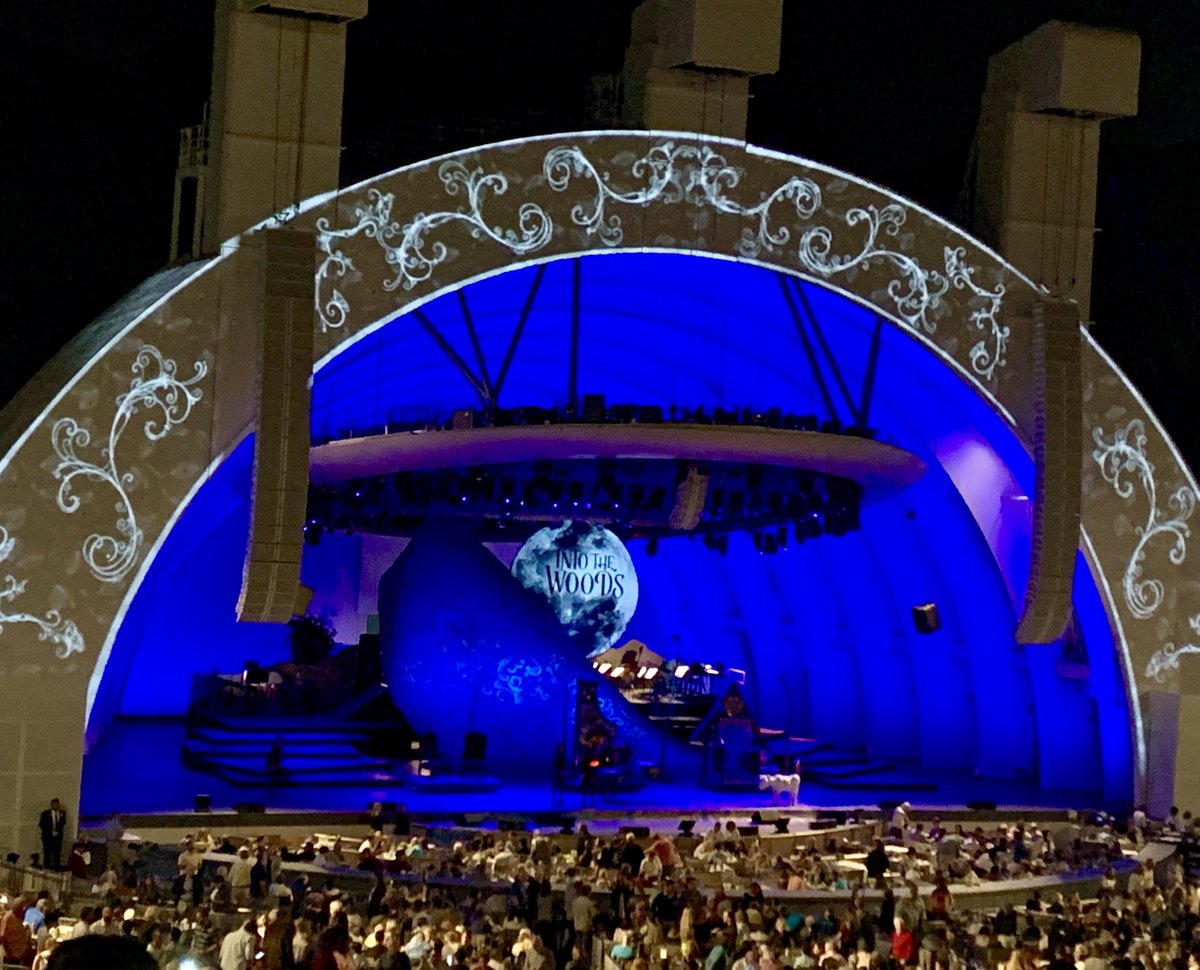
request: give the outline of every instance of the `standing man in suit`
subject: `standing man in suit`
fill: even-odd
[[[62,867],[61,857],[66,823],[66,814],[56,797],[50,803],[50,807],[42,811],[39,818],[39,826],[43,850],[43,861],[46,868],[59,871]]]

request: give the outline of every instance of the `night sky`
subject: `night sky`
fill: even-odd
[[[854,3],[820,4],[787,0],[781,72],[752,82],[749,141],[841,167],[906,194],[953,220],[989,56],[1051,18],[1136,30],[1143,41],[1140,115],[1103,128],[1093,313],[1096,336],[1142,389],[1195,468],[1200,468],[1200,424],[1194,417],[1200,286],[1200,2],[1139,2]],[[5,339],[0,402],[7,401],[66,340],[167,260],[178,129],[198,122],[209,90],[212,28],[211,0],[41,0],[1,4],[0,37],[5,38],[0,109],[4,286],[0,291],[0,327]],[[442,152],[513,136],[587,127],[586,94],[591,75],[619,71],[635,0],[556,2],[488,0],[371,0],[370,16],[350,26],[344,128],[343,183]]]

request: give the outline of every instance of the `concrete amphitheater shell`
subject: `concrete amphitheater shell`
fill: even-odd
[[[987,408],[1029,457],[1034,434],[1036,397],[1032,316],[1040,288],[991,250],[920,206],[842,171],[735,142],[685,133],[599,132],[553,135],[493,145],[429,160],[317,198],[228,242],[217,257],[164,271],[148,280],[69,343],[3,411],[0,466],[0,720],[10,740],[0,761],[0,826],[5,842],[33,848],[37,810],[53,795],[77,805],[86,729],[109,715],[93,709],[124,620],[174,526],[228,457],[256,428],[255,366],[262,283],[254,236],[280,226],[314,233],[314,373],[401,315],[459,289],[534,265],[595,254],[669,254],[710,258],[795,276],[809,286],[838,295],[887,323]],[[1189,694],[1187,654],[1200,652],[1200,588],[1189,536],[1197,485],[1175,447],[1138,392],[1087,333],[1083,334],[1083,483],[1080,555],[1103,610],[1127,711],[1126,736],[1131,770],[1109,780],[1108,797],[1126,802],[1145,797],[1151,732],[1145,713],[1151,697]],[[1023,588],[1011,591],[1017,612]]]

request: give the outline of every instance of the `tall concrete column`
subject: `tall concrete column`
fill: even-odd
[[[975,232],[1058,298],[1078,303],[1082,320],[1089,320],[1100,130],[1103,121],[1136,115],[1141,42],[1135,34],[1051,21],[990,59],[975,147],[976,166],[970,223]]]
[[[182,138],[177,184],[172,257],[213,254],[226,241],[250,226],[305,199],[338,187],[341,146],[341,124],[347,24],[367,14],[368,0],[216,0],[211,104],[205,131]],[[193,213],[180,213],[180,199],[194,203],[199,252],[186,231]]]
[[[779,67],[782,0],[645,0],[633,13],[630,45],[627,49],[623,74],[623,117],[626,124],[647,129],[693,131],[745,140],[750,76],[775,72]]]

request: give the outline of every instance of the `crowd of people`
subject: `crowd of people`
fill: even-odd
[[[148,851],[117,859],[68,903],[47,893],[8,897],[0,921],[0,942],[6,964],[56,970],[72,952],[105,946],[93,938],[119,938],[166,970],[281,968],[381,970],[594,970],[781,970],[785,967],[856,970],[914,965],[926,970],[990,967],[1062,970],[1196,970],[1200,965],[1200,886],[1183,863],[1158,868],[1126,860],[1148,838],[1195,839],[1191,819],[1178,814],[1158,824],[1138,812],[1120,826],[1101,818],[1047,827],[1019,823],[953,827],[914,822],[900,805],[871,844],[850,843],[834,832],[828,841],[748,836],[733,821],[713,822],[695,835],[677,833],[638,838],[631,832],[596,838],[583,826],[573,835],[455,831],[449,843],[434,831],[386,833],[378,826],[359,845],[319,838],[290,847],[266,836],[247,842],[196,834],[168,853]],[[1001,889],[1006,881],[1100,867],[1099,888],[1082,900],[1069,883],[1028,890],[1020,907],[961,907],[955,897],[973,883]]]

